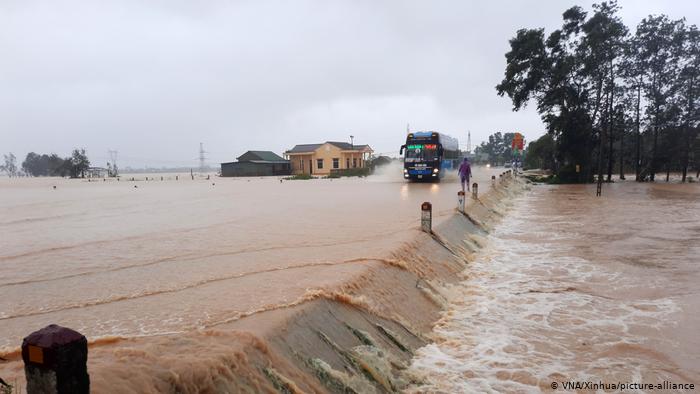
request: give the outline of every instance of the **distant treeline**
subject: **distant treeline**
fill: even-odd
[[[55,154],[39,154],[32,152],[28,153],[21,166],[21,172],[17,167],[15,155],[11,153],[4,155],[4,164],[0,166],[0,170],[5,172],[11,177],[23,175],[28,176],[69,176],[73,178],[84,177],[86,172],[90,166],[90,162],[87,156],[85,149],[74,149],[71,156],[66,158],[62,158]]]
[[[483,142],[474,149],[475,158],[475,162],[481,163],[481,158],[484,153],[488,158],[487,162],[494,165],[502,165],[513,160],[512,142],[515,136],[515,133],[505,133],[497,132],[488,136],[488,141]]]
[[[526,153],[528,159],[554,171],[561,182],[591,182],[596,174],[609,180],[615,170],[623,177],[625,171],[634,171],[637,181],[654,180],[658,172],[681,171],[684,182],[689,169],[700,170],[700,34],[696,25],[688,25],[684,19],[672,20],[667,15],[651,16],[643,19],[632,33],[622,22],[618,14],[620,7],[613,1],[594,5],[591,14],[576,6],[564,11],[562,27],[545,36],[544,29],[522,29],[511,39],[504,79],[496,88],[499,95],[509,97],[516,112],[533,100],[547,128],[547,135],[531,143]]]

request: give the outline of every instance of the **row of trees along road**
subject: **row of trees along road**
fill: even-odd
[[[488,141],[483,142],[475,148],[474,153],[478,159],[483,154],[487,154],[489,158],[489,163],[496,165],[502,165],[507,162],[511,162],[513,159],[513,154],[511,146],[515,135],[515,133],[505,133],[497,132],[488,136]]]
[[[28,153],[24,161],[21,166],[23,173],[30,176],[69,176],[73,178],[84,177],[86,172],[90,166],[90,162],[87,156],[85,149],[74,149],[71,156],[66,158],[62,158],[55,154],[39,154],[32,152]],[[4,155],[4,164],[0,166],[0,170],[5,172],[11,177],[21,175],[17,167],[15,155],[11,153]]]
[[[610,180],[614,171],[618,171],[623,179],[625,171],[634,171],[637,181],[654,180],[658,172],[680,171],[684,182],[690,168],[694,166],[700,176],[700,34],[696,25],[688,25],[685,19],[673,20],[664,15],[649,16],[641,21],[633,32],[623,24],[618,14],[620,9],[615,1],[594,4],[591,14],[576,6],[564,11],[562,27],[545,36],[544,29],[522,29],[511,39],[504,79],[496,87],[498,94],[511,98],[514,111],[520,110],[533,100],[546,126],[553,151],[547,151],[548,141],[541,141],[539,162],[551,165],[560,182],[592,182],[595,173]]]

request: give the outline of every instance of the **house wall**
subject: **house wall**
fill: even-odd
[[[339,148],[331,144],[325,143],[312,153],[296,154],[288,154],[289,158],[292,164],[292,174],[309,174],[309,160],[313,167],[311,175],[329,175],[333,167],[333,158],[339,158],[339,169],[356,168],[361,168],[365,166],[364,156],[362,152],[348,151],[343,151]],[[318,165],[318,159],[323,159],[323,168],[319,170]],[[353,166],[353,158],[356,159],[356,167]],[[303,168],[299,160],[304,160]]]
[[[234,163],[222,163],[221,168],[221,176],[226,177],[262,176],[283,175],[290,175],[289,164],[281,163],[262,163],[240,162],[236,162]]]
[[[350,151],[343,151],[342,153],[343,157],[341,167],[341,169],[356,168],[363,168],[366,164],[364,158],[364,154],[360,152]],[[353,164],[353,159],[355,159],[357,164],[356,167]]]
[[[329,144],[324,144],[317,149],[314,153],[313,161],[314,167],[314,174],[321,175],[329,175],[332,168],[333,163],[332,158],[341,158],[341,149],[333,145]],[[323,159],[323,168],[319,170],[317,160]]]
[[[291,164],[292,174],[309,174],[309,160],[312,160],[312,154],[289,154],[289,159]],[[303,160],[303,165],[301,163]]]

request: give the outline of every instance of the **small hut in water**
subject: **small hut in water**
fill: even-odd
[[[221,163],[221,177],[227,177],[264,176],[287,175],[291,173],[289,161],[270,151],[248,151],[237,158],[236,162]]]

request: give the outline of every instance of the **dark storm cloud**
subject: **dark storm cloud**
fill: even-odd
[[[502,78],[507,41],[520,27],[558,27],[561,13],[574,3],[558,1],[480,2],[454,1],[211,1],[207,2],[155,1],[70,2],[66,1],[4,1],[0,5],[0,131],[3,151],[13,151],[22,159],[27,151],[67,153],[75,146],[85,146],[97,165],[106,161],[107,149],[119,149],[121,165],[194,165],[199,141],[204,143],[212,162],[231,160],[246,149],[270,149],[279,152],[297,143],[344,139],[353,134],[358,142],[371,144],[378,152],[397,151],[409,122],[413,129],[435,129],[457,136],[465,143],[468,129],[475,144],[494,131],[523,131],[530,140],[541,134],[544,128],[533,110],[512,114],[508,100],[496,96],[494,87]],[[700,19],[692,2],[636,2],[622,2],[624,21],[633,26],[647,13],[664,12],[675,18],[687,16],[691,23]]]

